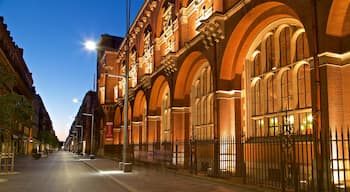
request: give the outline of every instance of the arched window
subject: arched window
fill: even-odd
[[[254,101],[253,105],[255,106],[254,109],[254,114],[257,115],[263,114],[262,113],[262,107],[263,109],[262,104],[263,104],[262,101],[262,89],[261,80],[259,80],[255,83],[254,88],[254,96],[253,101]]]
[[[277,91],[276,86],[275,77],[276,76],[272,75],[266,80],[266,84],[267,102],[267,112],[269,113],[273,113],[277,111],[277,105],[276,107],[277,101]]]
[[[260,58],[260,52],[258,52],[255,56],[253,61],[252,64],[252,77],[258,76],[258,75],[262,74],[262,70]]]
[[[296,54],[295,61],[299,61],[304,59],[310,57],[308,44],[305,32],[302,32],[298,37],[296,41]]]
[[[114,101],[116,102],[118,99],[118,92],[119,88],[117,84],[114,88]]]
[[[299,65],[302,61],[309,57],[309,49],[307,39],[304,30],[299,24],[295,23],[282,24],[278,23],[266,31],[266,34],[259,34],[266,39],[257,38],[253,44],[247,57],[247,64],[249,68],[246,72],[246,76],[250,77],[249,85],[254,85],[247,89],[247,97],[249,100],[245,101],[250,104],[246,114],[251,118],[248,122],[250,128],[249,135],[256,136],[276,136],[281,133],[286,134],[293,132],[295,133],[308,134],[312,132],[312,118],[311,114],[312,110],[310,77],[310,64]],[[257,67],[260,63],[266,66],[263,67]],[[293,60],[290,58],[294,54]]]
[[[192,137],[197,140],[209,140],[213,138],[213,99],[212,97],[213,93],[212,86],[212,82],[208,82],[212,79],[211,76],[211,71],[208,65],[202,68],[198,74],[195,81],[193,82],[191,90],[191,95],[192,121]]]
[[[303,108],[310,107],[312,106],[311,99],[311,94],[310,73],[310,69],[309,65],[303,64],[298,71],[298,102],[299,108]]]
[[[164,142],[170,142],[170,132],[171,124],[170,120],[171,116],[171,109],[170,102],[169,89],[167,89],[164,93],[162,100],[161,111],[161,141]]]
[[[284,71],[281,77],[281,107],[282,111],[286,111],[291,109],[292,103],[292,75],[291,70]]]
[[[266,65],[265,68],[265,72],[271,71],[273,69],[275,60],[275,48],[273,40],[273,35],[270,35],[266,38],[265,43],[265,61]]]
[[[290,45],[291,35],[291,31],[289,27],[285,27],[280,33],[279,37],[280,55],[280,66],[285,66],[289,64],[290,64]]]
[[[169,53],[170,52],[174,52],[175,50],[175,39],[174,35],[173,16],[174,3],[170,1],[169,1],[165,3],[164,2],[163,11],[162,20],[163,18],[162,25],[162,29],[161,42],[164,43],[165,43],[165,47],[163,55],[165,55]]]
[[[149,74],[153,72],[153,46],[151,37],[152,31],[150,26],[147,26],[144,33],[144,50],[143,61],[142,65],[144,69],[144,72],[145,74]]]

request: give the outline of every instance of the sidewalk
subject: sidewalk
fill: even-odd
[[[87,165],[101,174],[108,177],[122,186],[130,192],[180,192],[184,191],[197,192],[209,191],[218,192],[253,192],[272,191],[270,190],[236,183],[227,180],[193,175],[180,171],[176,171],[163,168],[151,168],[139,166],[133,166],[133,171],[130,173],[125,173],[119,170],[117,162],[109,159],[102,159],[100,158],[91,160],[83,157],[76,157],[78,158]]]

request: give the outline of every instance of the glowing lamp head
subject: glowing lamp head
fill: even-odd
[[[96,42],[89,40],[88,40],[84,43],[85,49],[92,51],[96,50],[97,49],[97,45]]]

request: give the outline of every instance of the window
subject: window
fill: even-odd
[[[297,130],[297,133],[302,134],[312,134],[312,123],[313,119],[312,114],[311,112],[306,112],[308,113],[303,113],[299,114],[299,130]]]
[[[259,120],[255,120],[255,136],[259,137],[264,136],[265,136],[264,129],[264,119],[257,119]]]
[[[254,88],[254,96],[253,100],[255,101],[254,106],[255,106],[254,110],[254,114],[257,115],[258,115],[262,114],[263,110],[261,109],[263,109],[262,96],[262,91],[261,86],[262,88],[261,81],[262,80],[258,80],[255,85]]]
[[[161,141],[164,142],[170,142],[170,135],[171,121],[170,123],[171,117],[171,110],[169,93],[169,89],[167,88],[162,99],[161,112]]]
[[[256,54],[252,63],[252,72],[251,70],[252,74],[251,73],[252,77],[259,76],[261,73],[262,75],[261,69],[260,54],[260,52],[256,52],[258,53]]]
[[[310,65],[307,63],[300,65],[301,61],[309,57],[309,49],[307,39],[303,28],[297,26],[297,24],[280,24],[272,27],[264,34],[258,34],[266,39],[257,38],[253,44],[254,47],[247,56],[246,70],[245,77],[249,77],[250,83],[254,82],[253,86],[247,86],[248,98],[247,102],[251,110],[247,110],[247,115],[251,118],[248,122],[251,130],[248,131],[254,136],[276,136],[280,133],[286,134],[291,133],[308,134],[312,132],[312,121],[311,110],[312,112],[310,73]],[[291,55],[295,55],[292,61]],[[293,50],[291,45],[296,46]],[[296,52],[291,53],[292,50]]]
[[[100,87],[99,91],[100,95],[100,104],[104,104],[105,102],[105,87]]]
[[[304,59],[310,57],[309,52],[309,50],[306,36],[305,31],[298,36],[298,37],[296,41],[296,54],[295,61],[299,61]]]
[[[213,139],[213,105],[214,105],[212,96],[213,94],[212,85],[211,87],[212,82],[207,82],[212,79],[211,76],[211,71],[208,65],[201,69],[196,79],[193,83],[191,90],[191,94],[192,122],[192,137],[197,140],[208,140]]]
[[[281,81],[281,107],[282,111],[290,110],[291,109],[292,99],[292,84],[291,86],[292,79],[291,74],[291,70],[287,70],[282,74]]]
[[[303,64],[305,65],[301,66],[298,72],[298,100],[299,108],[311,107],[311,86],[310,81],[311,83],[310,76],[310,69],[309,65]]]
[[[276,112],[277,96],[276,87],[275,76],[273,75],[269,77],[266,82],[267,84],[267,103],[267,112],[270,113]]]
[[[290,64],[290,42],[291,36],[290,29],[289,27],[285,27],[280,33],[279,39],[280,51],[280,66],[286,66],[286,65]]]
[[[175,50],[174,28],[173,23],[173,17],[172,19],[173,13],[173,9],[174,5],[172,3],[168,2],[167,4],[166,2],[163,8],[163,21],[162,26],[163,24],[162,42],[164,42],[166,47],[164,51],[164,55],[168,54],[170,52],[174,52]]]
[[[144,72],[145,74],[149,74],[153,72],[153,47],[151,37],[152,32],[150,27],[148,26],[145,31],[144,36],[144,51],[143,60]]]
[[[117,84],[114,88],[114,101],[116,102],[118,98],[118,90],[119,88]]]
[[[273,41],[273,36],[271,35],[269,35],[265,41],[265,61],[266,65],[265,68],[265,72],[268,72],[272,70],[274,66],[275,52],[275,48]]]
[[[277,136],[278,134],[278,118],[276,117],[271,117],[273,118],[269,118],[268,121],[269,123],[268,124],[269,136]]]

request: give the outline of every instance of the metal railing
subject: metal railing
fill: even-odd
[[[222,137],[216,142],[213,140],[200,140],[165,142],[154,142],[146,144],[132,144],[132,153],[135,161],[138,161],[185,169],[194,174],[205,175],[224,178],[239,177],[244,183],[259,186],[279,189],[282,191],[350,191],[350,130],[339,129],[325,135],[313,133],[303,135],[299,134],[281,134],[277,136],[257,137],[251,137],[238,142],[232,137]],[[218,154],[214,153],[216,146],[217,148]],[[216,161],[219,165],[214,165]]]

